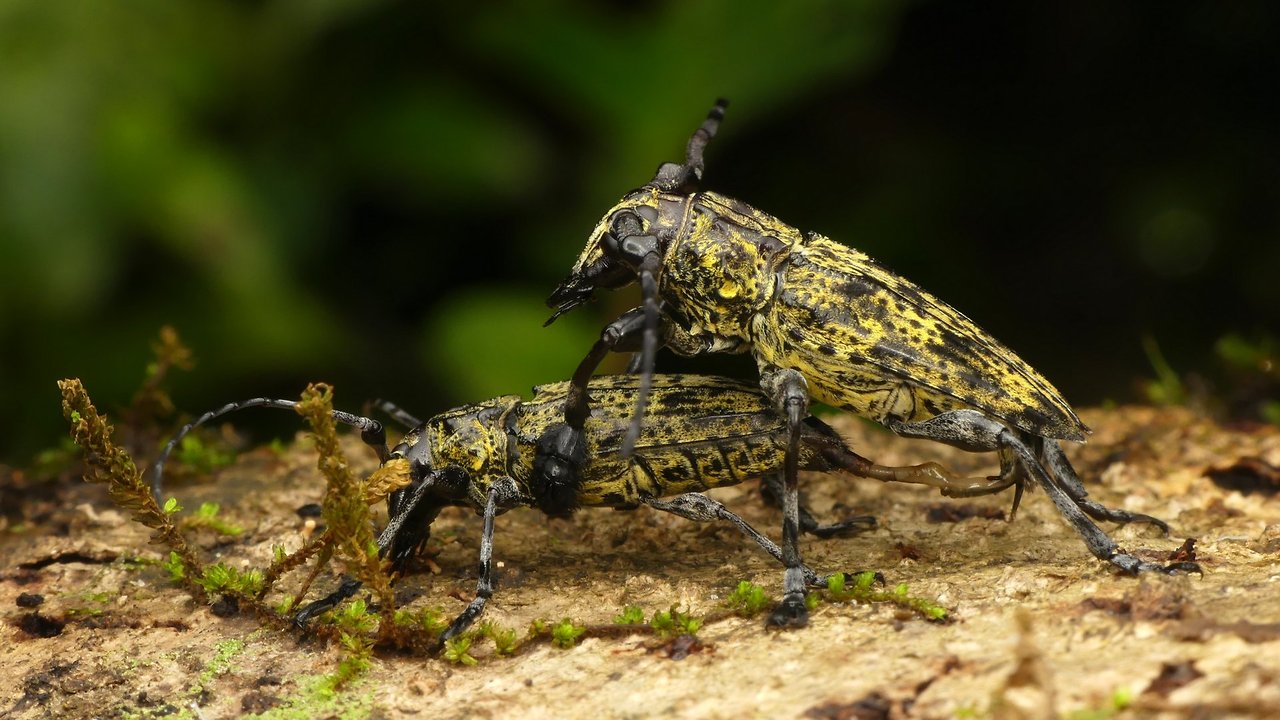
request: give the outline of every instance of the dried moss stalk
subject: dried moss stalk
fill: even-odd
[[[335,423],[332,417],[332,388],[324,384],[311,384],[304,392],[297,410],[310,424],[315,434],[315,446],[319,455],[318,466],[327,481],[327,490],[322,506],[322,515],[333,538],[333,547],[350,565],[350,571],[379,597],[382,619],[379,629],[380,635],[392,632],[394,625],[394,598],[386,565],[381,559],[373,533],[365,485],[352,472],[339,446]]]
[[[182,582],[195,595],[204,598],[206,592],[192,581],[202,576],[204,569],[183,537],[172,517],[159,506],[129,453],[112,442],[113,427],[97,411],[79,379],[67,379],[57,382],[62,394],[63,415],[71,425],[71,437],[86,453],[86,470],[84,478],[87,482],[107,484],[109,496],[116,505],[132,512],[134,520],[155,530],[150,541],[166,546],[175,553],[185,566]]]

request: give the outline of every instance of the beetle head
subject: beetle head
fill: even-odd
[[[553,322],[556,318],[592,298],[596,289],[617,289],[637,280],[639,265],[644,256],[654,251],[663,253],[679,218],[661,218],[665,214],[671,214],[681,199],[695,191],[703,173],[703,151],[717,130],[728,102],[720,98],[708,114],[706,119],[689,140],[684,164],[663,163],[649,183],[628,195],[607,213],[593,231],[573,269],[547,300],[547,304],[557,310],[545,324]]]
[[[562,314],[593,298],[596,289],[617,289],[636,281],[637,275],[633,249],[626,246],[626,239],[647,233],[658,217],[659,194],[654,187],[645,186],[627,195],[604,216],[592,232],[584,249],[571,271],[547,300],[548,306],[556,308],[556,313],[547,321],[548,325]]]

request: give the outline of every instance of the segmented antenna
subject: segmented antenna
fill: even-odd
[[[703,153],[710,141],[715,136],[722,121],[729,101],[724,98],[719,98],[709,112],[702,125],[693,133],[687,145],[685,165],[696,180],[701,180],[704,167]]]
[[[230,403],[218,409],[206,413],[180,429],[166,445],[152,468],[152,492],[158,503],[161,497],[163,468],[170,454],[180,441],[194,429],[212,420],[235,411],[253,407],[266,407],[280,409],[296,410],[299,402],[287,400],[266,398],[254,398],[248,400]],[[385,462],[389,454],[385,441],[385,433],[381,423],[372,419],[338,410],[333,410],[332,415],[334,420],[359,429],[364,442],[374,448],[378,453],[380,461]]]
[[[703,154],[710,141],[715,135],[724,116],[728,103],[726,99],[722,98],[717,100],[702,124],[689,139],[686,150],[685,164],[667,163],[662,164],[649,185],[664,191],[673,192],[688,190],[702,178],[704,166]]]

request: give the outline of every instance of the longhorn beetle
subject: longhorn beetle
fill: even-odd
[[[624,457],[641,430],[656,348],[661,344],[686,357],[714,352],[751,353],[758,364],[763,389],[786,419],[790,435],[783,493],[798,493],[795,460],[809,397],[882,423],[901,436],[935,440],[971,451],[997,451],[1003,479],[1016,486],[1014,510],[1027,479],[1044,490],[1095,556],[1129,573],[1199,571],[1195,563],[1153,564],[1123,551],[1088,518],[1152,523],[1167,532],[1167,525],[1154,517],[1105,507],[1091,500],[1057,441],[1083,441],[1090,432],[1055,388],[1042,375],[958,311],[859,252],[813,232],[803,232],[740,201],[700,189],[704,149],[716,133],[728,102],[720,99],[688,142],[684,164],[664,163],[649,183],[623,197],[595,227],[571,272],[547,300],[556,310],[547,323],[591,298],[597,289],[614,289],[639,281],[643,303],[610,323],[574,373],[563,424],[550,428],[543,444],[555,458],[553,482],[571,485],[579,480],[572,471],[583,456],[581,430],[591,401],[585,391],[590,375],[610,350],[637,350],[642,382],[632,425],[622,447]],[[802,576],[789,568],[786,597],[772,619],[780,625],[805,623]],[[796,537],[796,516],[784,516],[784,547]]]
[[[936,463],[898,468],[879,466],[849,450],[834,430],[813,416],[802,420],[798,455],[788,455],[788,426],[758,389],[732,380],[705,376],[663,375],[651,378],[650,412],[660,423],[649,423],[637,439],[632,456],[623,459],[618,452],[630,422],[640,380],[634,375],[595,377],[587,387],[593,405],[584,427],[588,452],[571,495],[564,486],[539,486],[538,463],[546,461],[539,440],[563,415],[569,383],[536,386],[531,401],[510,395],[444,412],[420,424],[400,410],[396,416],[416,426],[389,452],[382,426],[375,420],[335,410],[333,418],[362,430],[362,439],[375,448],[381,461],[402,457],[409,461],[410,485],[388,497],[390,520],[378,539],[379,549],[397,571],[429,539],[430,525],[444,506],[468,506],[484,517],[476,597],[439,638],[441,643],[462,632],[478,618],[493,590],[491,565],[494,516],[516,507],[531,506],[559,515],[581,507],[635,508],[644,505],[697,521],[728,520],[791,571],[790,554],[717,501],[701,494],[702,490],[736,484],[751,476],[776,476],[789,456],[806,470],[840,470],[865,478],[930,485],[950,496],[982,495],[1006,489],[1010,483],[997,478],[960,478]],[[153,469],[153,491],[159,498],[164,464],[171,449],[192,429],[223,414],[250,407],[295,408],[294,401],[259,398],[230,404],[202,416],[181,429],[165,448]],[[861,517],[821,526],[806,512],[801,513],[803,529],[827,536],[874,526],[873,518]],[[294,618],[299,624],[355,593],[360,583],[348,579],[334,593],[303,608]],[[827,580],[799,562],[797,553],[795,565],[807,586],[825,586]]]

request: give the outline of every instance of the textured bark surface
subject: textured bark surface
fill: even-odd
[[[801,486],[822,519],[868,513],[880,519],[879,529],[856,538],[803,541],[805,561],[821,572],[873,569],[950,609],[955,622],[935,625],[886,606],[823,604],[802,631],[766,632],[759,618],[710,622],[697,633],[702,646],[678,661],[651,635],[587,638],[571,651],[535,644],[511,658],[493,658],[489,643],[477,644],[475,667],[382,652],[364,678],[330,698],[313,690],[318,678],[335,669],[341,649],[261,625],[250,616],[221,618],[169,583],[147,531],[110,506],[101,488],[78,484],[47,498],[24,496],[25,523],[0,533],[0,615],[6,652],[0,655],[0,717],[233,716],[268,711],[307,716],[451,717],[492,716],[640,717],[669,714],[700,717],[1181,717],[1280,716],[1280,438],[1276,428],[1224,429],[1179,409],[1124,408],[1083,414],[1095,433],[1088,445],[1067,449],[1094,497],[1106,504],[1162,517],[1174,530],[1167,539],[1148,526],[1104,527],[1125,548],[1145,558],[1164,561],[1190,536],[1205,576],[1128,578],[1093,558],[1041,493],[1029,493],[1013,523],[999,519],[1013,496],[950,501],[922,488],[887,486],[841,476],[809,475]],[[536,618],[605,625],[627,604],[651,612],[677,605],[699,615],[718,610],[738,579],[749,579],[779,595],[782,570],[729,526],[699,525],[657,512],[583,511],[567,522],[520,510],[499,518],[495,538],[499,588],[485,618],[522,631]],[[210,559],[265,568],[274,542],[296,549],[308,528],[295,509],[320,499],[323,488],[307,445],[300,442],[281,455],[253,450],[213,478],[172,488],[188,509],[207,499],[223,503],[221,516],[246,528],[242,536],[223,541],[204,530],[193,534]],[[480,519],[459,509],[444,512],[433,535],[439,574],[426,569],[399,584],[399,598],[410,607],[437,606],[455,614],[472,595]],[[980,475],[996,470],[992,459],[902,439],[839,417],[834,422],[860,453],[892,465],[936,460]],[[761,502],[752,483],[717,495],[751,522],[776,538],[779,513]],[[354,440],[346,451],[367,469],[373,462]],[[335,581],[326,573],[317,588],[327,591]]]

